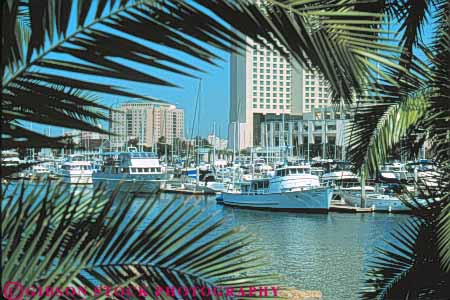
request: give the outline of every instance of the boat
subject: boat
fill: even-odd
[[[67,160],[62,163],[60,171],[58,172],[61,177],[63,182],[73,184],[92,184],[92,178],[93,170],[91,162],[87,160],[85,156],[80,154],[74,154],[68,156]]]
[[[368,208],[372,208],[372,211],[379,212],[406,212],[410,211],[410,207],[406,206],[404,202],[400,200],[399,196],[392,194],[373,193],[373,194],[366,194],[365,207]],[[360,193],[356,193],[352,195],[348,194],[345,196],[345,200],[348,204],[356,207],[360,207],[361,202],[361,198]]]
[[[350,171],[341,170],[339,171],[335,171],[323,174],[321,178],[322,185],[333,189],[333,200],[343,200],[347,194],[356,194],[360,195],[361,189],[361,184],[357,175]],[[365,189],[366,193],[373,193],[375,189],[373,186],[365,185]]]
[[[332,193],[332,189],[320,186],[319,177],[311,174],[311,169],[307,164],[300,166],[284,166],[276,169],[273,177],[256,179],[246,182],[240,182],[240,186],[239,191],[233,192],[223,192],[223,204],[230,206],[244,208],[265,210],[288,211],[323,212],[328,212],[331,204]]]
[[[156,154],[151,152],[139,152],[134,149],[128,149],[128,152],[121,152],[109,157],[105,160],[101,169],[93,174],[93,182],[95,188],[103,186],[108,190],[115,190],[117,187],[119,191],[134,193],[151,193],[159,191],[161,185],[170,179],[170,175],[163,172],[158,158]]]

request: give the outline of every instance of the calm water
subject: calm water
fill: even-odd
[[[358,291],[361,286],[364,273],[364,260],[373,254],[375,246],[382,244],[383,239],[389,238],[388,234],[401,222],[407,219],[407,215],[380,214],[345,214],[339,213],[320,214],[286,213],[256,211],[231,208],[216,204],[215,197],[201,197],[197,205],[206,209],[210,213],[214,212],[225,217],[227,221],[226,227],[244,225],[248,231],[256,234],[259,241],[254,245],[265,251],[269,258],[271,271],[283,276],[283,284],[299,289],[310,290],[321,290],[324,300],[358,299]],[[162,203],[171,201],[173,195],[167,195],[162,198]]]
[[[216,204],[215,197],[200,197],[195,201],[185,201],[187,197],[175,196],[171,194],[163,194],[155,210],[151,213],[145,223],[150,222],[154,214],[160,208],[173,201],[182,201],[189,205],[195,205],[206,210],[205,214],[214,213],[225,218],[227,222],[222,230],[238,226],[245,226],[249,232],[254,233],[259,240],[252,246],[263,250],[267,255],[269,262],[268,268],[271,272],[282,275],[282,284],[298,289],[309,290],[318,290],[322,292],[324,300],[358,299],[358,292],[361,286],[364,273],[364,262],[374,254],[374,247],[382,245],[383,239],[388,239],[391,231],[401,222],[409,218],[405,215],[383,214],[340,214],[336,213],[322,214],[312,214],[256,211],[231,208]],[[137,211],[141,201],[146,201],[142,198],[137,201],[134,207]]]

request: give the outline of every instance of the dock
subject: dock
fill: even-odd
[[[332,204],[330,207],[329,211],[331,212],[350,213],[369,213],[374,212],[372,208],[364,208],[351,206],[338,204]]]
[[[198,189],[196,187],[192,188],[186,188],[184,184],[181,183],[176,181],[172,181],[161,186],[161,190],[162,192],[171,193],[175,193],[191,195],[210,195],[215,194],[199,186]]]

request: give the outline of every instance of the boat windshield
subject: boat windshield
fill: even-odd
[[[131,154],[131,158],[157,158],[156,154],[151,152],[132,152]]]
[[[309,173],[307,169],[305,168],[289,168],[285,169],[280,169],[276,171],[276,176],[280,176],[281,177],[290,175],[303,174],[307,174]]]

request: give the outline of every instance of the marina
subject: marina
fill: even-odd
[[[215,300],[220,299],[355,300],[450,299],[450,130],[449,126],[450,105],[450,0],[426,1],[343,1],[256,0],[244,1],[62,0],[2,0],[2,46],[1,207],[2,299],[13,300],[37,296],[42,298]]]
[[[416,193],[414,178],[431,180],[430,176],[435,175],[432,162],[423,160],[414,162],[385,164],[380,169],[379,176],[361,182],[361,178],[351,170],[351,166],[347,162],[335,160],[318,160],[308,161],[291,157],[267,159],[263,157],[247,156],[240,156],[226,160],[197,161],[187,158],[180,158],[176,161],[167,161],[167,157],[160,158],[156,153],[141,151],[134,147],[128,147],[127,151],[119,152],[101,152],[85,154],[81,153],[55,158],[35,159],[31,161],[28,169],[9,176],[11,180],[23,178],[35,180],[43,178],[58,179],[70,184],[92,184],[96,189],[102,186],[111,191],[117,188],[123,192],[150,194],[158,191],[183,195],[216,195],[218,204],[232,207],[248,209],[299,212],[322,212],[365,213],[369,212],[408,213],[410,206],[405,203],[411,195]],[[13,165],[21,161],[16,153],[6,152],[5,161]]]

